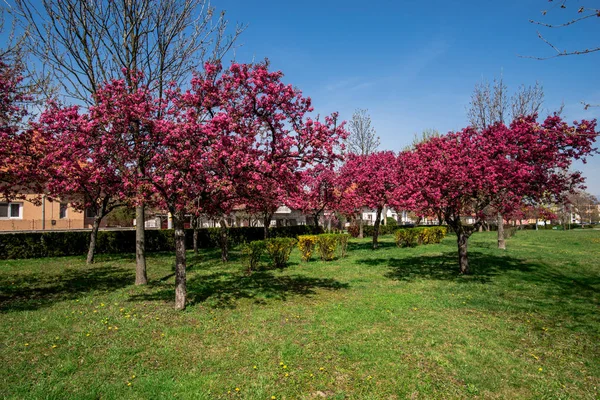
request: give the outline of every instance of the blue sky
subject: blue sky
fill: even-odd
[[[350,119],[355,108],[368,108],[384,149],[400,150],[412,141],[413,135],[427,128],[434,128],[442,132],[459,129],[467,125],[466,111],[474,85],[482,79],[492,80],[502,73],[509,89],[538,81],[543,85],[546,96],[545,106],[549,111],[558,108],[562,101],[565,105],[564,115],[568,120],[600,118],[600,108],[584,110],[581,101],[600,104],[600,53],[558,58],[543,61],[517,57],[518,55],[553,56],[553,50],[537,38],[536,29],[561,48],[576,49],[600,45],[600,19],[592,18],[567,28],[551,30],[530,25],[529,19],[557,22],[574,17],[577,7],[595,2],[570,0],[565,11],[544,0],[468,1],[400,1],[374,0],[370,2],[348,0],[266,1],[222,0],[214,3],[218,9],[225,9],[230,22],[247,23],[248,27],[241,37],[234,56],[239,63],[269,58],[273,68],[283,70],[286,81],[295,85],[312,98],[316,111],[324,114],[339,110],[342,119]],[[600,196],[600,155],[588,160],[588,165],[576,164],[587,178],[588,191]],[[545,9],[549,12],[544,18],[540,11]]]

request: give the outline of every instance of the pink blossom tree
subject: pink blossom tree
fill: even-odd
[[[364,206],[376,210],[376,217],[374,223],[374,230],[372,244],[374,250],[378,247],[378,236],[382,212],[385,206],[397,204],[397,198],[395,192],[403,180],[403,163],[399,163],[399,158],[391,151],[382,151],[364,155],[349,155],[345,163],[341,168],[339,181],[344,200],[340,205],[344,209],[346,214],[360,212]]]
[[[124,81],[114,81],[106,86],[107,101],[99,104],[111,105],[101,112],[110,120],[116,115],[131,113],[135,117],[126,119],[139,124],[138,137],[143,146],[130,146],[123,138],[123,127],[103,135],[113,158],[107,162],[111,167],[122,166],[123,195],[128,196],[133,192],[168,210],[172,216],[175,232],[176,283],[175,292],[175,308],[184,309],[187,295],[184,221],[189,210],[210,214],[227,213],[236,204],[251,201],[250,195],[263,191],[263,182],[275,182],[283,189],[296,184],[299,170],[314,162],[332,162],[339,157],[336,151],[338,144],[346,135],[342,125],[337,124],[335,115],[325,118],[324,123],[307,116],[312,110],[311,101],[291,86],[281,82],[282,72],[270,72],[266,64],[245,65],[233,64],[227,71],[222,71],[220,65],[206,64],[203,72],[196,75],[189,91],[170,90],[164,100],[154,100],[146,87],[128,88]],[[134,160],[140,159],[139,151],[152,150],[143,170],[124,168]],[[119,122],[113,125],[128,126]]]
[[[331,165],[318,164],[312,168],[302,171],[299,191],[293,193],[290,203],[293,207],[301,210],[306,214],[311,214],[313,219],[314,226],[318,228],[320,216],[327,211],[333,211],[336,207],[340,199],[341,192],[337,186],[338,175]]]
[[[114,149],[105,145],[102,129],[110,128],[101,124],[94,116],[94,111],[89,114],[80,114],[78,107],[63,107],[50,103],[47,108],[41,115],[38,122],[34,123],[32,129],[39,134],[41,147],[44,155],[37,166],[38,175],[43,177],[46,193],[52,198],[68,199],[72,207],[83,212],[91,212],[94,216],[87,258],[87,264],[94,263],[94,258],[97,234],[102,220],[112,210],[121,205],[124,197],[123,180],[117,165],[112,162]]]
[[[28,105],[32,102],[33,98],[25,92],[22,86],[23,78],[21,74],[21,68],[13,63],[6,63],[0,59],[0,196],[9,199],[17,197],[24,197],[25,192],[39,193],[42,183],[37,175],[34,167],[41,155],[38,138],[33,131],[28,129],[26,120],[28,116]]]
[[[480,132],[469,128],[421,143],[406,157],[409,174],[409,186],[413,188],[415,207],[426,213],[439,214],[457,235],[460,272],[464,274],[470,273],[467,252],[468,238],[484,221],[486,207],[491,206],[503,214],[509,213],[519,208],[525,199],[556,201],[570,191],[581,185],[583,180],[579,172],[568,172],[573,160],[583,158],[595,151],[592,146],[597,134],[595,130],[596,123],[585,121],[568,125],[558,117],[548,117],[541,125],[535,121],[535,117],[519,118],[508,127],[498,124]],[[469,215],[475,218],[474,225],[466,225],[463,219]]]

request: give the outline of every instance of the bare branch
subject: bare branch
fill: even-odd
[[[234,45],[245,26],[237,24],[230,35],[224,11],[218,14],[207,0],[163,0],[159,2],[151,0],[89,1],[72,0],[15,0],[15,12],[23,28],[31,32],[26,43],[30,52],[46,66],[55,82],[61,86],[64,95],[75,98],[90,104],[94,102],[93,95],[102,83],[110,79],[123,77],[122,69],[135,70],[143,72],[143,79],[138,83],[146,85],[162,98],[166,86],[171,82],[181,85],[191,77],[191,73],[208,60],[220,60]]]
[[[357,109],[354,113],[351,121],[349,122],[350,134],[347,140],[348,149],[350,153],[362,155],[367,155],[377,151],[377,149],[380,144],[380,140],[371,124],[371,118],[366,109]]]

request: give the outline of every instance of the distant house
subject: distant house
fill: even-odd
[[[52,201],[43,196],[39,202],[32,202],[39,196],[35,195],[26,195],[24,199],[7,202],[0,202],[0,232],[13,231],[31,231],[54,230],[86,229],[91,228],[94,216],[91,212],[84,213],[76,210],[67,202],[57,201]]]

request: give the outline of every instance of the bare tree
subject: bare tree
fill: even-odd
[[[568,196],[568,200],[571,206],[571,211],[579,217],[581,223],[589,223],[598,222],[598,208],[599,202],[597,197],[585,191],[578,191]]]
[[[131,74],[124,74],[131,88],[144,84],[160,98],[171,81],[181,86],[201,63],[208,60],[219,60],[230,50],[245,27],[238,25],[228,34],[228,22],[225,18],[225,11],[218,13],[208,0],[100,0],[96,1],[76,0],[15,0],[12,9],[26,32],[26,47],[47,69],[39,72],[38,76],[49,76],[65,96],[70,97],[91,105],[96,101],[96,93],[103,83],[113,78],[123,78],[123,70],[142,72],[142,78],[136,82],[131,82]],[[136,284],[147,284],[146,271],[144,225],[145,218],[144,205],[139,205],[136,209]],[[144,145],[136,141],[136,126],[130,133],[133,145]],[[143,173],[145,161],[142,157],[136,167]]]
[[[413,139],[412,143],[409,145],[404,147],[403,151],[409,151],[414,150],[417,145],[424,142],[428,141],[432,138],[441,136],[438,130],[431,128],[427,128],[422,131],[421,134],[415,133]]]
[[[368,155],[377,151],[380,144],[380,138],[376,136],[376,132],[372,124],[371,118],[366,109],[356,109],[353,114],[352,119],[349,123],[349,130],[350,134],[346,141],[349,154]],[[362,216],[362,210],[360,210],[359,217],[359,236],[361,239],[364,235],[364,222]]]
[[[568,0],[562,0],[558,1],[548,0],[548,2],[553,4],[552,9],[558,9],[566,13],[571,11],[571,15],[561,23],[550,23],[538,20],[529,19],[529,23],[545,28],[553,29],[570,27],[583,21],[591,22],[592,20],[597,22],[600,15],[600,8],[594,7],[588,7],[580,5],[574,5],[571,8]],[[538,30],[537,33],[538,37],[556,53],[554,55],[541,57],[531,56],[525,56],[528,58],[532,58],[540,60],[573,55],[582,55],[600,51],[600,46],[593,45],[589,47],[571,50],[561,49],[549,40]],[[543,18],[548,14],[548,10],[541,10]]]
[[[368,155],[376,151],[380,144],[380,140],[371,124],[371,118],[366,109],[357,109],[354,113],[352,119],[349,123],[349,128],[350,134],[347,140],[347,144],[349,153],[364,155]]]
[[[491,85],[488,81],[482,81],[476,84],[471,99],[467,114],[471,125],[478,129],[485,129],[497,123],[502,123],[507,124],[513,119],[520,116],[536,114],[540,112],[544,99],[544,91],[542,86],[537,82],[532,86],[521,85],[511,97],[501,75],[499,79],[495,79]],[[504,233],[504,219],[501,213],[497,213],[498,237],[498,248],[502,249],[506,248]]]

